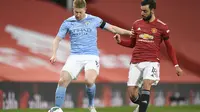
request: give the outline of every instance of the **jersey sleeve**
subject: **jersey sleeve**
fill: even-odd
[[[127,39],[121,39],[121,42],[117,44],[119,44],[123,46],[131,48],[135,47],[136,42],[136,38],[129,38]]]
[[[100,18],[99,17],[95,17],[96,27],[102,28],[103,29],[107,27],[108,23],[107,23]]]
[[[67,34],[69,29],[68,28],[68,23],[66,19],[61,25],[57,34],[57,36],[63,39],[64,37],[65,39],[66,34]]]
[[[163,27],[163,31],[162,36],[164,40],[168,40],[169,38],[170,31],[167,25],[164,25]]]

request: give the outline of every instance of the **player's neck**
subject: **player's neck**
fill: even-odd
[[[82,18],[79,20],[77,21],[81,21],[85,19],[86,17],[87,19],[87,14],[84,14],[83,18]]]
[[[153,22],[156,18],[154,14],[153,14],[150,20],[149,19],[149,23]]]
[[[86,18],[87,16],[87,14],[84,14],[84,18],[83,16],[82,20]]]

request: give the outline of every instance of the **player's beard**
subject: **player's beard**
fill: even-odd
[[[152,13],[150,13],[147,17],[143,17],[144,22],[145,21],[149,21],[152,17]]]

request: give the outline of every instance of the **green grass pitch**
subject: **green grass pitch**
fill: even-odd
[[[148,108],[148,112],[200,112],[200,105],[196,106],[183,106],[167,107],[155,107],[151,106]],[[97,111],[100,112],[133,112],[133,109],[136,107],[130,107],[127,106],[123,107],[117,107],[101,108],[97,108]],[[47,110],[30,109],[29,109],[25,109],[27,110],[0,110],[0,112],[47,112]],[[86,109],[76,108],[72,109],[63,109],[64,112],[90,112]]]

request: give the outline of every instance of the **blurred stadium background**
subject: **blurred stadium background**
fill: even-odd
[[[24,109],[28,108],[37,109],[47,109],[53,106],[55,91],[59,77],[59,72],[69,54],[69,38],[66,38],[60,45],[58,52],[58,60],[57,64],[53,66],[48,62],[51,55],[51,43],[57,32],[62,21],[72,15],[71,8],[72,0],[0,0],[0,111],[5,111],[8,109]],[[158,0],[157,5],[156,16],[168,24],[171,30],[171,41],[177,53],[178,60],[185,73],[184,76],[178,77],[176,76],[174,67],[172,65],[166,53],[164,46],[162,46],[161,53],[161,80],[158,86],[154,87],[152,92],[150,105],[157,106],[170,106],[193,105],[200,105],[200,51],[200,40],[199,35],[200,17],[198,12],[200,1],[198,0]],[[101,52],[100,56],[101,60],[101,67],[100,74],[97,80],[97,93],[95,103],[97,107],[122,106],[133,105],[129,100],[126,91],[126,83],[128,74],[128,70],[132,49],[122,47],[116,44],[113,38],[113,34],[100,30],[99,29],[98,38],[98,45]],[[100,17],[106,21],[115,25],[128,29],[130,29],[132,24],[135,20],[140,18],[140,0],[87,0],[87,12]],[[87,101],[83,86],[84,77],[82,72],[78,80],[75,81],[69,86],[65,103],[63,107],[66,108],[70,108],[79,107],[77,108],[87,107]]]

